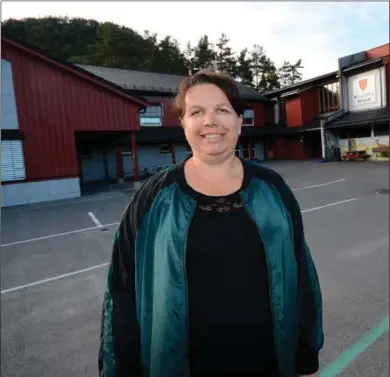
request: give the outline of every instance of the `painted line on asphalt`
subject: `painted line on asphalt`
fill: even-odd
[[[96,230],[108,227],[119,225],[119,221],[115,223],[105,224],[101,226],[98,226],[76,230],[60,233],[35,238],[14,242],[1,245],[2,248],[21,244],[39,241],[58,237],[64,236]]]
[[[23,285],[5,290],[0,292],[2,294],[7,293],[30,287],[41,284],[57,280],[66,277],[89,271],[98,268],[102,267],[107,265],[107,263],[96,266],[93,266],[85,269],[62,275],[59,275],[54,277]],[[93,228],[87,228],[82,230],[64,233],[50,236],[33,239],[31,240],[21,241],[17,243],[3,245],[3,247],[12,245],[17,244],[29,242],[50,238],[57,237],[61,235],[65,235],[72,234],[77,232],[93,230],[100,229],[101,227],[95,227]],[[351,199],[340,202],[333,203],[323,206],[301,211],[303,213],[317,210],[329,207],[348,202],[356,200],[357,199]],[[120,223],[113,223],[111,224],[103,225],[102,227],[106,227],[114,225],[118,225]]]
[[[349,199],[333,203],[328,204],[323,206],[313,208],[301,211],[301,213],[305,213],[313,211],[318,210],[325,208],[331,207],[345,203],[346,203],[358,200],[355,198],[351,198],[353,199]]]
[[[88,214],[93,222],[94,222],[97,227],[102,227],[103,225],[101,223],[96,217],[93,212],[88,212]]]
[[[348,348],[342,353],[332,362],[325,367],[325,369],[320,372],[319,377],[336,377],[342,372],[355,360],[372,345],[384,334],[389,331],[389,315],[386,315],[382,321],[377,325],[372,328],[368,333],[361,338],[354,344]]]
[[[340,183],[346,181],[346,179],[340,179],[340,180],[328,182],[320,184],[314,185],[298,188],[292,189],[292,191],[299,191],[309,189],[320,187],[321,187],[334,184]]]
[[[92,231],[108,227],[115,226],[119,225],[119,222],[114,222],[116,223],[105,224],[98,226],[76,230],[61,233],[35,238],[9,243],[1,245],[2,248],[21,244],[39,241],[58,237],[70,235],[85,232]],[[301,211],[303,213],[319,210],[325,208],[334,206],[353,201],[358,200],[355,198],[328,204],[323,206],[313,208]]]
[[[27,284],[8,289],[4,290],[1,291],[1,295],[20,290],[39,285],[43,284],[57,280],[64,278],[91,271],[100,268],[104,267],[108,265],[108,263],[98,265],[94,266],[84,269],[65,274],[42,280]]]

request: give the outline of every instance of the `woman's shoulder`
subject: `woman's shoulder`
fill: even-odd
[[[289,185],[281,174],[271,168],[259,163],[250,160],[246,160],[244,163],[247,174],[252,178],[258,179],[275,188],[281,197],[287,208],[293,213],[299,210],[299,206],[297,201],[294,195],[292,190]]]
[[[264,181],[271,184],[278,186],[282,185],[287,187],[287,184],[282,175],[274,170],[272,168],[258,162],[250,160],[243,160],[244,165],[246,173],[252,178],[254,177]]]

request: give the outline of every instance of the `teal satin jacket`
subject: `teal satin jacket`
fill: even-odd
[[[185,168],[183,163],[156,174],[148,179],[134,194],[124,213],[114,240],[103,305],[99,357],[99,376],[107,377],[189,377],[188,348],[188,305],[185,258],[187,235],[196,206],[196,202],[182,191],[178,171]],[[304,235],[300,208],[293,194],[280,175],[269,169],[249,161],[242,161],[248,184],[240,193],[245,209],[257,226],[264,245],[269,274],[269,285],[275,340],[281,377],[296,377],[295,365],[299,344],[305,344],[307,352],[319,352],[323,346],[324,340],[322,325],[322,300],[318,276]]]

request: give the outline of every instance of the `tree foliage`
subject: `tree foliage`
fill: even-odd
[[[230,40],[226,34],[222,33],[215,45],[211,43],[207,35],[202,35],[193,47],[189,42],[185,49],[181,50],[179,42],[170,35],[161,39],[155,34],[145,29],[143,36],[132,29],[109,22],[101,23],[91,19],[59,17],[47,17],[43,18],[28,18],[20,20],[10,19],[2,22],[2,34],[8,35],[33,46],[60,60],[72,63],[80,63],[111,66],[112,67],[184,75],[196,72],[203,68],[214,68],[227,72],[244,84],[261,92],[272,90],[299,82],[302,78],[302,60],[292,63],[286,61],[278,70],[261,45],[254,45],[252,49],[244,48],[237,54],[230,45]]]

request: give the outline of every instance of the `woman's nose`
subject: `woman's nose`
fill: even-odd
[[[204,125],[207,126],[214,126],[216,125],[215,118],[215,114],[211,112],[207,113],[206,112],[204,119]]]

